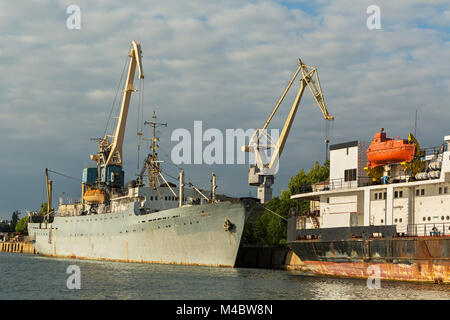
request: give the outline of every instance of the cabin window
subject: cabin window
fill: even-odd
[[[447,194],[448,192],[448,188],[446,187],[444,187],[444,194]]]
[[[158,198],[159,197],[155,196],[155,200],[158,200]]]
[[[384,199],[382,198],[383,194],[381,193],[379,193],[379,196],[378,196],[380,200]]]
[[[403,196],[403,191],[399,191],[399,197],[402,198]]]
[[[443,191],[441,186],[440,188],[439,186],[439,194],[442,194],[442,190]]]
[[[328,196],[326,199],[326,203],[330,203],[330,200]]]
[[[420,196],[419,195],[420,190],[418,189],[416,189],[416,196]]]
[[[423,189],[421,189],[421,195],[423,196],[425,194],[425,190]]]
[[[378,200],[378,193],[375,193],[375,200]]]
[[[349,181],[353,181],[357,180],[356,177],[356,168],[354,169],[348,169],[344,171],[344,180],[345,182]]]
[[[383,195],[384,199],[388,198],[387,197],[387,193],[385,191]]]
[[[394,194],[394,198],[398,198],[398,191],[395,191]]]

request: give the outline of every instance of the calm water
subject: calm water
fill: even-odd
[[[159,265],[47,258],[38,256],[4,253],[0,253],[0,272],[1,276],[0,299],[165,299],[202,299],[206,300],[215,299],[342,299],[450,299],[450,287],[446,285],[423,284],[391,282],[381,281],[381,289],[368,290],[365,280],[327,278],[306,276],[296,272],[274,270],[215,268],[168,265]],[[77,265],[81,272],[81,289],[69,290],[66,285],[69,275],[66,271],[69,265]]]

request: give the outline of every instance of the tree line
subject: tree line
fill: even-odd
[[[287,229],[287,221],[282,219],[274,214],[274,212],[287,219],[290,209],[295,208],[297,212],[302,212],[309,209],[310,202],[307,200],[290,200],[291,195],[298,193],[301,190],[306,190],[313,184],[327,180],[329,177],[329,161],[326,161],[322,166],[316,161],[314,165],[306,174],[303,168],[294,176],[290,178],[287,190],[283,190],[279,197],[275,197],[266,204],[266,207],[272,211],[266,210],[257,220],[248,220],[245,226],[242,238],[242,244],[247,245],[281,245],[286,243]]]
[[[23,216],[25,217],[20,218],[21,212],[17,210],[15,210],[12,214],[11,218],[10,223],[2,222],[0,222],[0,232],[12,232],[27,233],[28,220],[28,216]],[[43,202],[41,206],[39,213],[43,216],[47,211],[47,203]]]

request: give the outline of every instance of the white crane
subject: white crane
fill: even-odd
[[[305,88],[309,88],[322,113],[325,120],[333,120],[334,118],[327,110],[324,100],[316,67],[307,66],[298,58],[298,68],[294,74],[279,100],[264,125],[262,129],[257,129],[251,138],[248,145],[242,147],[244,152],[255,152],[255,165],[251,165],[249,171],[249,184],[253,186],[258,186],[258,197],[262,204],[272,199],[272,191],[271,187],[274,182],[274,175],[278,166],[278,161],[282,153],[303,93]],[[300,71],[301,70],[300,87],[285,123],[279,138],[276,142],[267,134],[267,127],[272,119]],[[264,152],[269,149],[273,149],[270,162],[267,160]],[[328,143],[327,137],[325,142]]]

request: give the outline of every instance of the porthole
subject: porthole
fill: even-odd
[[[400,224],[402,222],[402,218],[400,218],[399,220]]]
[[[444,216],[441,216],[441,220],[445,220]]]
[[[430,221],[431,221],[431,217],[428,217],[427,220]]]
[[[395,223],[399,222],[398,221],[398,219],[395,219]]]
[[[381,223],[385,222],[383,221],[385,220],[381,219]]]
[[[446,216],[446,220],[450,220],[450,216]]]

